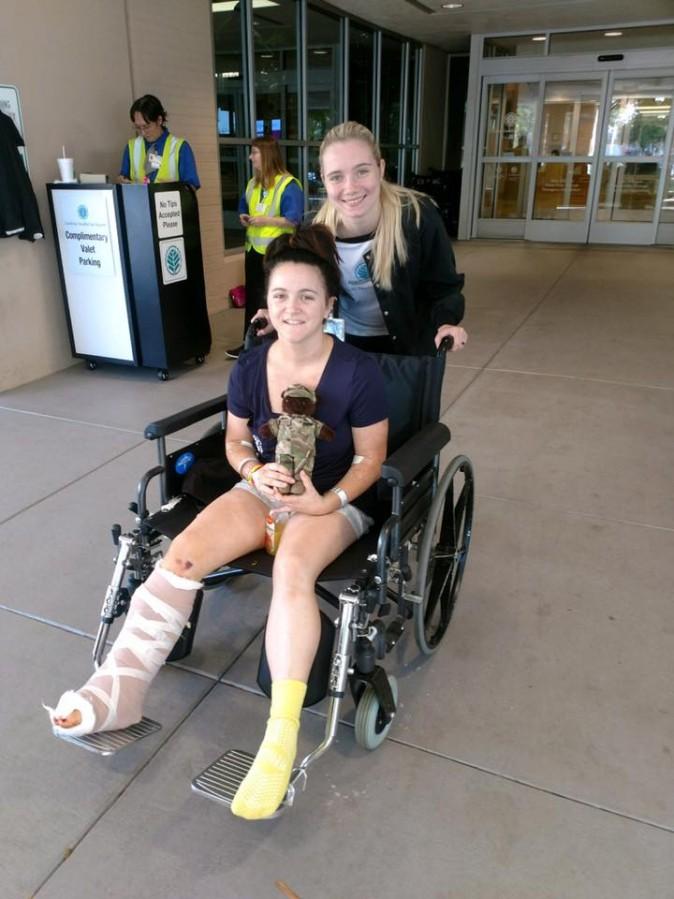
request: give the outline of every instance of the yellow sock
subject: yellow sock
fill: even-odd
[[[284,680],[272,683],[272,701],[265,736],[251,768],[235,795],[231,808],[233,814],[251,820],[269,817],[278,809],[286,793],[297,749],[297,739],[301,711],[307,687],[306,683],[294,680]]]

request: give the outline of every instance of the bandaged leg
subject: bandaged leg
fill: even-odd
[[[158,565],[148,579],[134,592],[124,624],[103,664],[78,691],[68,691],[62,695],[55,709],[45,706],[49,712],[54,732],[74,736],[109,730],[121,729],[141,721],[147,689],[181,634],[191,612],[197,591],[202,585],[198,582],[183,578]],[[71,727],[61,727],[53,719],[66,718],[75,710],[80,711],[81,723]]]
[[[272,696],[270,712],[264,739],[249,772],[236,793],[231,808],[234,814],[251,820],[269,817],[278,809],[287,791],[296,753],[301,710],[306,691],[306,683],[294,680],[284,680],[272,683]]]

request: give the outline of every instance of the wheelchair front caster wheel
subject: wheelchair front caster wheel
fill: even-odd
[[[88,370],[93,371],[97,369],[97,362],[93,360],[87,360],[86,363]]]
[[[363,692],[356,708],[354,726],[356,743],[364,749],[371,750],[378,748],[387,736],[393,721],[384,725],[382,712],[375,689],[369,683]],[[398,688],[396,679],[392,676],[387,676],[396,706],[398,698]]]
[[[201,365],[204,364],[205,360],[205,356],[201,354],[200,354],[195,357],[195,361],[197,365]]]
[[[415,637],[421,652],[427,656],[435,652],[449,625],[459,591],[471,540],[474,498],[474,476],[471,461],[465,456],[457,456],[450,463],[441,479],[424,528],[422,542],[418,552],[417,577],[417,592],[422,598],[422,603],[414,606]]]
[[[167,381],[169,378],[169,374],[168,370],[164,369],[159,369],[157,372],[157,377],[162,381]]]

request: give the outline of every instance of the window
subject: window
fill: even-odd
[[[674,25],[660,25],[626,28],[620,28],[550,34],[550,54],[599,53],[613,53],[627,50],[670,47],[674,47]]]
[[[299,82],[297,24],[299,3],[295,0],[277,0],[273,6],[256,9],[253,3],[253,27],[256,115],[256,136],[268,135],[280,139],[299,139]]]
[[[353,22],[349,31],[349,94],[348,117],[372,129],[373,125],[374,44],[374,35],[372,30]]]
[[[341,29],[339,19],[309,6],[307,12],[307,137],[309,141],[320,141],[330,129],[341,120],[342,76]]]
[[[250,168],[248,160],[250,152],[250,146],[221,143],[220,148],[220,164],[223,222],[225,247],[229,249],[243,246],[245,241],[245,229],[240,225],[238,209],[240,199],[250,176]]]
[[[391,33],[383,34],[365,22],[348,19],[316,0],[213,0],[214,64],[217,101],[216,119],[219,137],[223,220],[226,249],[240,248],[246,234],[239,222],[238,206],[251,173],[249,158],[251,140],[257,136],[271,136],[277,139],[289,171],[304,185],[306,208],[315,210],[326,195],[321,181],[318,155],[320,142],[333,126],[344,120],[347,104],[349,117],[374,130],[375,110],[379,111],[379,141],[386,159],[388,180],[410,179],[417,146],[418,48]],[[345,96],[344,40],[349,40],[348,105]],[[377,48],[381,47],[380,72],[376,71]],[[306,33],[306,47],[301,46],[301,34]]]
[[[547,48],[547,37],[545,33],[533,34],[535,35],[503,36],[485,38],[483,44],[483,58],[532,56],[544,56]]]
[[[402,79],[402,42],[386,35],[382,39],[381,66],[381,76],[379,138],[381,145],[396,146],[400,144],[401,101],[404,86]]]
[[[219,5],[215,3],[213,16],[215,71],[218,134],[223,137],[246,137],[248,127],[245,89],[245,76],[243,50],[245,43],[243,33],[243,18],[241,14],[241,4],[237,4],[231,11],[222,10]]]

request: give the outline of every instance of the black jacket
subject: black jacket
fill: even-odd
[[[404,267],[396,261],[392,275],[393,290],[387,292],[375,283],[372,271],[372,252],[368,252],[365,257],[386,324],[400,355],[433,355],[435,351],[434,335],[441,324],[457,325],[462,320],[466,303],[461,292],[465,276],[456,272],[454,253],[443,222],[435,205],[430,199],[421,199],[420,223],[417,227],[413,208],[403,208],[403,228],[407,244],[408,257]]]
[[[37,203],[30,180],[18,150],[24,143],[12,119],[0,111],[0,238],[16,235],[20,238],[33,241],[44,236]]]

